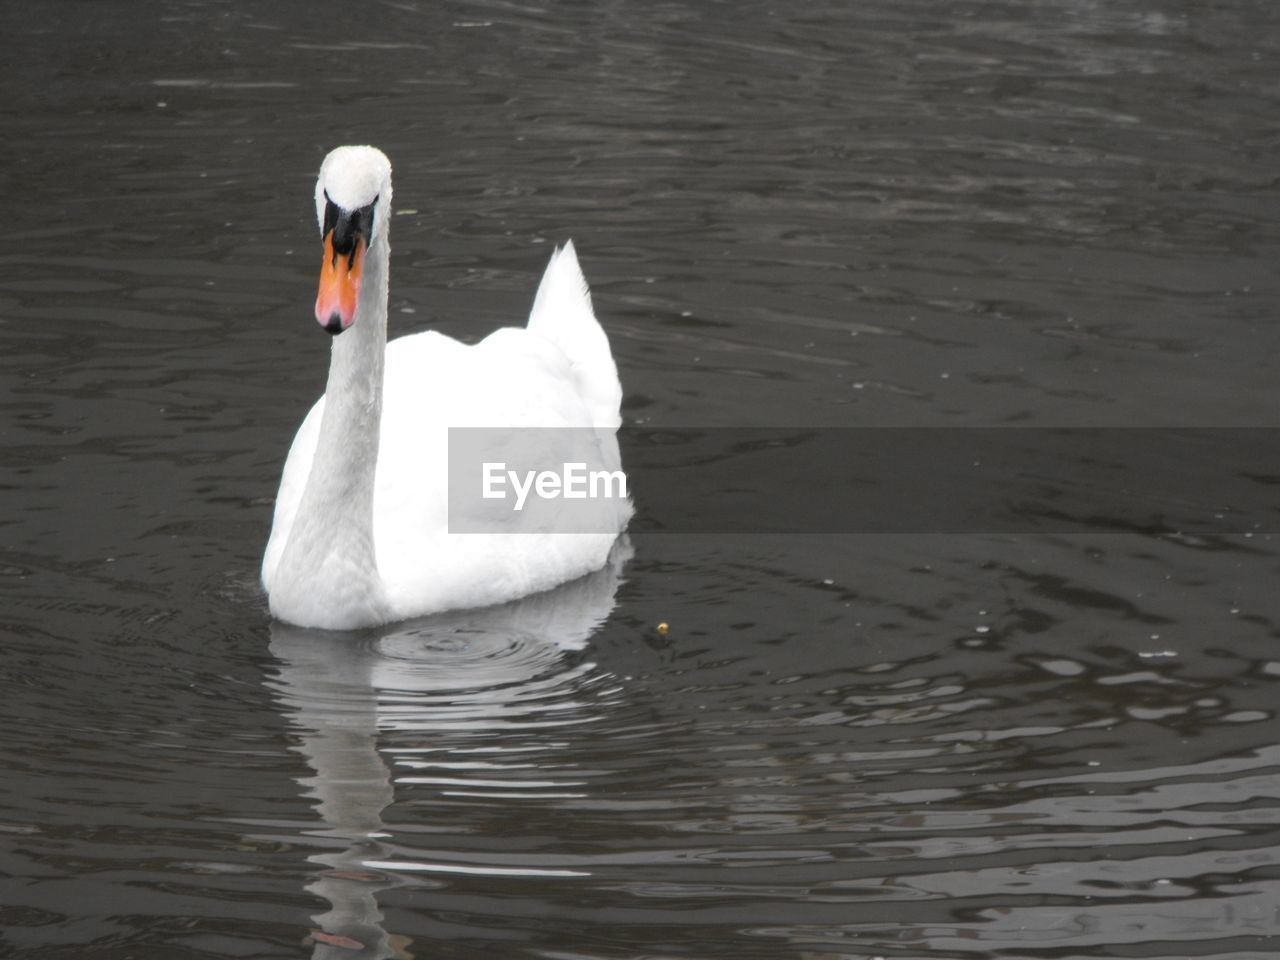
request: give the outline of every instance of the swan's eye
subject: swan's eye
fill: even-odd
[[[371,243],[373,238],[374,220],[374,211],[379,197],[375,197],[370,204],[354,212],[353,216],[357,221],[357,230],[360,235],[364,236],[367,242]]]
[[[339,208],[331,201],[326,190],[324,194],[326,203],[324,215],[324,221],[321,234],[322,238],[327,236],[334,228],[337,222],[339,215]]]

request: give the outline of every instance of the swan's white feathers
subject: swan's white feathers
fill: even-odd
[[[269,593],[276,578],[276,572],[293,527],[297,511],[310,471],[316,449],[325,401],[323,394],[312,406],[297,431],[288,452],[276,498],[272,529],[264,555],[261,574],[263,583]]]
[[[433,331],[394,339],[387,346],[380,449],[375,485],[374,539],[378,568],[395,619],[448,609],[497,603],[550,588],[599,568],[631,513],[628,502],[603,502],[614,514],[601,533],[527,533],[517,527],[508,534],[452,534],[448,532],[448,427],[598,427],[578,390],[570,362],[554,344],[524,329],[502,328],[471,347]],[[263,565],[263,581],[269,584],[295,517],[317,443],[325,401],[321,396],[303,421],[289,453],[277,498],[275,525]],[[560,462],[589,462],[589,469],[620,470],[617,440],[611,428],[600,432],[595,452],[574,448],[552,458]],[[547,520],[531,509],[518,516],[528,527]],[[564,431],[564,443],[576,442],[579,431]],[[554,440],[563,436],[559,431],[545,435]]]
[[[375,491],[375,545],[379,566],[393,609],[411,609],[432,597],[431,608],[486,605],[544,590],[600,567],[630,511],[628,504],[610,503],[612,525],[601,524],[599,534],[551,534],[526,532],[547,519],[531,509],[514,515],[510,534],[449,534],[448,530],[448,428],[508,426],[589,428],[597,425],[578,392],[568,361],[556,346],[527,331],[505,327],[471,347],[432,332],[397,339],[389,343],[382,429],[383,446]],[[552,458],[562,463],[589,458],[593,469],[620,469],[614,432],[608,429],[605,446],[597,451],[567,450]],[[548,441],[570,445],[593,432],[577,430],[540,433]],[[388,445],[388,437],[416,431],[419,443]]]
[[[595,424],[602,427],[617,427],[620,423],[621,387],[607,337],[595,317],[587,284],[581,270],[573,243],[569,240],[563,248],[554,252],[538,289],[528,323],[528,330],[555,343],[569,360],[578,391],[590,410]]]

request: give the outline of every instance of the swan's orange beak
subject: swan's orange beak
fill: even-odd
[[[365,238],[361,236],[357,237],[353,248],[345,255],[334,250],[334,230],[329,230],[324,239],[324,257],[315,308],[316,319],[327,332],[335,335],[344,331],[354,323],[367,246]]]

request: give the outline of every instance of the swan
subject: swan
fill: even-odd
[[[499,436],[533,438],[550,462],[577,463],[622,475],[616,433],[620,421],[621,387],[607,337],[597,321],[572,241],[552,253],[525,328],[501,328],[471,346],[431,330],[387,341],[391,164],[380,149],[345,145],[325,156],[315,188],[315,206],[324,252],[315,316],[333,338],[326,390],[302,421],[285,460],[261,573],[272,617],[298,626],[342,630],[374,626],[442,611],[505,603],[575,579],[603,567],[632,510],[625,493],[592,500],[589,524],[560,529],[565,502],[547,500],[525,514],[509,510],[509,500],[485,502],[488,517],[501,508],[500,522],[482,532],[458,532],[460,506],[450,512],[449,428],[457,427],[509,428]],[[519,431],[527,427],[567,429]]]

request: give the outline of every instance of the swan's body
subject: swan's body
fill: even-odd
[[[273,615],[294,624],[335,629],[368,626],[444,610],[501,603],[556,586],[602,567],[631,510],[626,499],[600,501],[589,533],[554,532],[555,510],[509,515],[499,533],[457,533],[460,517],[449,513],[448,429],[452,427],[539,427],[578,428],[537,432],[553,460],[587,462],[587,470],[621,470],[616,437],[621,389],[606,337],[595,318],[572,244],[554,253],[539,288],[527,327],[500,329],[472,347],[431,331],[386,342],[389,243],[390,165],[378,150],[347,146],[327,156],[317,186],[317,210],[328,247],[316,317],[335,335],[326,392],[312,408],[293,439],[282,477],[261,574]],[[329,275],[350,263],[345,294]],[[340,239],[350,230],[357,238],[349,256]]]

